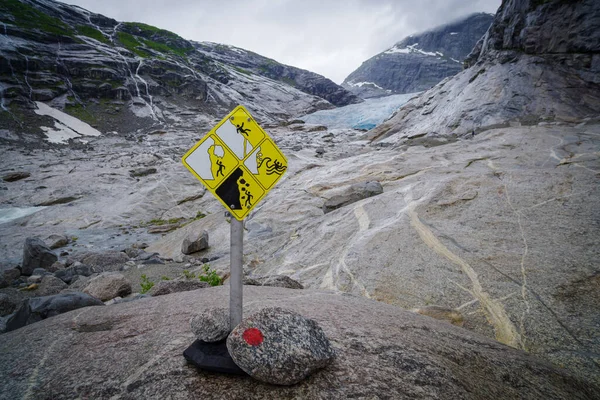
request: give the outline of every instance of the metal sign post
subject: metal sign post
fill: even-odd
[[[230,225],[230,324],[231,330],[242,321],[243,307],[243,222],[232,217]]]

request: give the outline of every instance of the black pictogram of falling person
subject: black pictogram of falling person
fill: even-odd
[[[240,126],[240,124],[236,125],[236,131],[237,133],[241,133],[247,136],[250,131],[250,129],[248,128],[244,128],[244,122],[242,122]]]

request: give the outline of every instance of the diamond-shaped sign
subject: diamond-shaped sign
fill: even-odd
[[[276,183],[287,169],[287,161],[282,152],[257,123],[246,109],[240,104],[187,152],[182,159],[183,163],[232,214],[238,220],[242,221]]]

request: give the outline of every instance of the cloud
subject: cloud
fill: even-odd
[[[475,12],[495,12],[502,0],[387,0],[149,0],[68,0],[68,2],[121,21],[133,21],[142,22],[175,32],[184,38],[197,41],[209,41],[234,45],[274,59],[282,63],[314,71],[339,83],[365,60],[388,48],[408,35],[429,29]]]

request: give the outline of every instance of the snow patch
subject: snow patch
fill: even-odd
[[[457,35],[460,33],[456,32],[450,32],[450,35]]]
[[[449,58],[453,61],[459,63],[460,63],[462,62],[453,58]]]
[[[50,116],[56,120],[54,128],[45,127],[41,127],[48,137],[47,141],[54,143],[66,143],[71,138],[75,138],[81,136],[100,136],[101,132],[93,128],[88,124],[80,120],[61,111],[51,107],[41,102],[35,102],[38,108],[34,112],[39,115]]]
[[[348,82],[348,86],[349,85],[353,87],[361,87],[365,85],[370,85],[382,90],[385,90],[380,86],[378,85],[373,82],[356,82],[358,83],[352,82]]]
[[[399,48],[395,45],[390,49],[384,52],[384,54],[393,54],[397,53],[404,54],[409,54],[414,53],[421,54],[429,56],[442,56],[443,58],[443,53],[437,52],[427,52],[417,48],[420,43],[416,43],[403,48]]]

